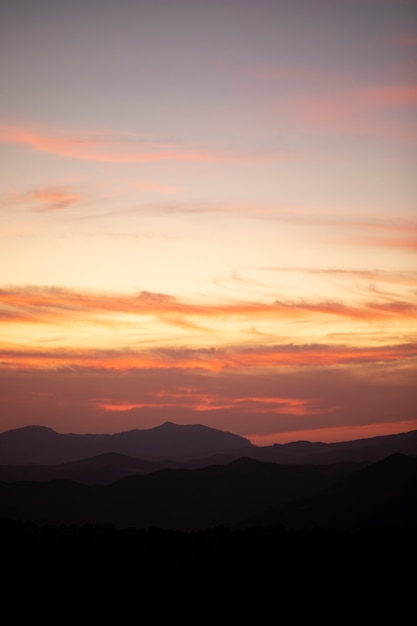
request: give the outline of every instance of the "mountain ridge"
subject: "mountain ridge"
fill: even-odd
[[[394,525],[417,528],[417,458],[404,455],[393,455],[381,461],[356,470],[345,466],[289,465],[262,462],[249,458],[240,458],[228,464],[194,469],[163,469],[144,475],[134,475],[122,478],[109,485],[87,485],[67,480],[54,480],[45,482],[21,481],[12,483],[0,482],[0,517],[32,521],[38,524],[113,524],[118,528],[159,528],[189,532],[222,526],[238,529],[257,526],[266,527],[277,525],[297,529],[320,527],[342,529],[376,527]]]
[[[395,453],[417,454],[417,430],[402,433],[334,443],[299,441],[282,444],[276,443],[269,446],[256,446],[244,437],[199,424],[179,425],[172,422],[165,422],[150,429],[137,429],[111,434],[94,434],[58,433],[49,427],[32,425],[0,433],[0,466],[54,466],[89,459],[111,453],[139,459],[143,462],[163,464],[169,467],[179,463],[185,464],[206,465],[217,463],[226,463],[243,456],[248,456],[260,461],[280,463],[334,463],[343,462],[366,463],[375,462]]]
[[[205,457],[220,453],[230,453],[253,446],[248,439],[232,433],[211,428],[200,424],[178,425],[170,422],[169,421],[150,429],[137,429],[111,434],[91,434],[59,433],[47,427],[33,425],[7,431],[0,433],[0,465],[51,464],[63,463],[87,458],[110,452],[123,454],[150,461],[165,459],[171,461],[182,461]]]

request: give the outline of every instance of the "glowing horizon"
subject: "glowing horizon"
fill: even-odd
[[[417,294],[417,156],[416,5],[413,0],[352,2],[328,0],[284,2],[243,0],[122,2],[116,7],[75,1],[70,8],[42,0],[35,7],[26,0],[3,10],[0,69],[4,94],[0,111],[0,157],[3,175],[0,184],[0,431],[34,423],[52,427],[59,432],[116,432],[132,428],[148,428],[165,422],[198,423],[237,433],[263,445],[297,439],[332,441],[416,430]]]

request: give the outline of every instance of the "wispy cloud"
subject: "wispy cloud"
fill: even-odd
[[[12,205],[21,205],[28,206],[31,210],[39,212],[59,211],[80,203],[86,200],[86,196],[66,186],[54,186],[52,187],[42,187],[27,191],[22,192],[15,190],[10,190],[1,200],[1,205],[5,207]]]
[[[259,414],[264,413],[282,415],[312,415],[331,411],[331,409],[314,406],[314,402],[308,399],[285,397],[247,397],[243,396],[227,398],[211,393],[204,393],[191,390],[184,392],[171,393],[167,392],[154,394],[154,398],[147,401],[137,402],[122,401],[122,402],[108,400],[98,402],[98,407],[106,411],[121,412],[130,411],[134,409],[155,408],[181,408],[198,412],[213,411],[238,408],[242,411],[255,411]]]
[[[402,35],[395,37],[390,40],[390,43],[395,46],[402,47],[410,47],[417,46],[417,35],[411,34],[409,35]]]
[[[62,131],[47,129],[38,130],[28,127],[0,126],[0,142],[21,145],[39,152],[43,152],[66,158],[117,163],[153,162],[162,161],[215,162],[222,163],[245,161],[250,155],[223,149],[214,149],[202,146],[188,146],[181,143],[167,142],[138,135],[89,132],[85,131],[80,132],[67,130]]]
[[[302,432],[317,431],[313,439],[339,437],[345,426],[351,428],[349,438],[355,438],[355,428],[375,425],[382,433],[390,428],[395,432],[416,429],[416,389],[417,343],[392,343],[384,347],[310,344],[300,345],[284,343],[269,346],[227,347],[220,349],[158,349],[141,346],[140,350],[89,350],[73,346],[67,349],[34,348],[3,345],[0,354],[0,393],[1,401],[0,430],[40,422],[62,432],[114,432],[134,428],[148,428],[167,420],[183,423],[200,423],[241,434],[260,441],[264,435],[275,435],[277,441],[286,434],[297,433],[293,440],[303,438]]]
[[[197,320],[208,320],[217,318],[238,319],[242,320],[277,318],[300,319],[312,316],[345,318],[351,320],[375,321],[392,319],[396,317],[415,319],[417,312],[417,305],[413,302],[393,299],[389,302],[373,300],[351,304],[339,301],[318,300],[314,301],[292,301],[274,300],[269,302],[249,301],[233,301],[205,303],[182,300],[168,294],[142,292],[132,295],[84,292],[60,288],[29,287],[0,289],[0,306],[9,313],[14,311],[19,319],[24,314],[40,323],[65,323],[72,319],[85,318],[89,316],[96,321],[111,322],[117,323],[113,316],[117,314],[137,316],[151,316],[167,323],[177,325],[194,326]]]
[[[400,85],[384,85],[366,88],[353,88],[315,96],[307,97],[302,100],[292,103],[289,113],[302,123],[317,130],[341,133],[355,133],[377,135],[390,138],[415,139],[417,134],[411,126],[404,121],[394,123],[386,117],[385,113],[395,109],[402,110],[407,107],[414,106],[417,102],[417,84],[412,83]]]
[[[366,217],[360,218],[339,217],[321,212],[316,212],[299,210],[289,211],[277,209],[276,211],[263,212],[259,209],[256,213],[257,217],[284,222],[330,229],[331,240],[357,246],[378,247],[385,246],[393,248],[400,248],[415,249],[417,242],[417,220],[409,218],[375,218]],[[322,236],[326,234],[322,232]]]
[[[67,189],[45,188],[33,190],[30,196],[37,205],[36,210],[41,211],[52,211],[65,209],[84,200],[84,197],[79,194],[74,193]]]
[[[404,272],[400,272],[384,270],[358,270],[354,269],[324,268],[292,267],[278,266],[274,267],[253,268],[262,270],[283,273],[289,273],[310,274],[330,276],[349,280],[353,278],[358,279],[375,282],[379,282],[402,285],[417,286],[417,271]]]
[[[395,345],[362,347],[342,345],[310,344],[303,345],[285,344],[269,346],[242,347],[217,349],[211,348],[193,349],[189,348],[151,349],[136,351],[130,349],[120,350],[95,350],[83,348],[51,349],[25,349],[17,347],[0,347],[0,367],[10,367],[27,368],[92,367],[101,370],[121,371],[138,370],[191,370],[213,372],[246,370],[259,371],[281,367],[315,367],[397,362],[417,359],[417,343],[408,343]]]
[[[140,192],[154,192],[171,195],[172,194],[178,193],[179,189],[178,187],[157,182],[150,180],[138,180],[136,181],[132,181],[129,183],[132,188]]]

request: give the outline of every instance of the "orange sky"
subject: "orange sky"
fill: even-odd
[[[336,441],[417,429],[416,359],[417,355],[417,124],[417,4],[411,0],[324,0],[291,2],[228,0],[210,2],[122,1],[113,7],[97,1],[71,3],[71,9],[48,0],[5,7],[0,28],[0,74],[3,89],[0,122],[0,431],[35,423],[47,425],[60,432],[108,432],[151,427],[164,422],[199,423],[238,433],[261,445],[298,439]]]

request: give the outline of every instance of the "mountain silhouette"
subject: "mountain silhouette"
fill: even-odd
[[[304,498],[284,506],[278,506],[265,514],[247,520],[243,526],[259,525],[264,526],[278,524],[297,529],[317,527],[347,529],[373,528],[383,526],[403,526],[417,528],[417,457],[395,453],[381,461],[353,471],[338,479],[320,493],[308,498]]]
[[[134,430],[113,434],[61,434],[43,426],[29,426],[0,433],[0,466],[16,465],[59,465],[93,458],[106,454],[117,454],[139,459],[143,462],[141,472],[146,470],[146,462],[156,462],[161,466],[172,467],[176,464],[198,467],[230,462],[241,457],[246,457],[261,461],[285,464],[317,464],[349,462],[364,463],[376,462],[396,453],[417,454],[417,431],[337,443],[315,443],[304,441],[262,447],[253,445],[247,438],[201,425],[180,425],[167,422],[152,429]],[[55,476],[83,481],[81,467],[72,474],[67,467],[68,474],[62,474],[62,467]],[[12,475],[12,471],[2,467],[0,471],[0,479],[7,480],[6,475]],[[114,458],[109,465],[115,469],[117,462]],[[114,479],[124,474],[114,470]],[[102,461],[89,462],[98,466]],[[24,469],[19,476],[24,477]],[[33,474],[40,474],[37,469]],[[53,478],[50,472],[48,478]]]
[[[310,528],[314,526],[337,528],[355,528],[371,525],[398,524],[417,527],[417,458],[395,454],[381,462],[357,469],[345,464],[327,465],[285,465],[261,462],[248,458],[242,458],[231,463],[197,469],[163,469],[149,474],[127,477],[108,485],[85,485],[70,481],[59,480],[44,482],[24,481],[0,484],[0,517],[21,520],[30,520],[39,524],[114,524],[118,528],[138,527],[143,528],[155,527],[184,531],[195,531],[221,525],[237,528],[259,525],[281,524],[289,528]]]
[[[5,465],[33,464],[42,465],[57,464],[80,460],[107,453],[117,453],[149,461],[183,461],[207,457],[220,453],[235,453],[239,450],[239,455],[253,446],[250,441],[237,435],[200,425],[178,425],[168,422],[154,428],[139,430],[139,429],[113,434],[61,434],[43,426],[29,426],[0,433],[0,464]]]
[[[364,462],[369,463],[378,461],[396,453],[412,455],[417,453],[417,430],[409,432],[348,441],[331,443],[299,441],[283,444],[275,444],[263,447],[254,447],[250,453],[252,457],[262,461],[266,461],[282,463],[328,463],[351,462]]]
[[[8,483],[0,482],[0,516],[16,519],[25,519],[44,524],[67,523],[112,523],[119,527],[145,527],[154,526],[188,531],[219,525],[233,526],[249,516],[264,511],[277,503],[309,495],[330,484],[334,478],[329,472],[323,472],[301,466],[287,466],[259,462],[252,459],[242,458],[229,464],[190,470],[182,469],[165,469],[148,474],[123,478],[109,485],[98,485],[90,486],[70,481],[58,480],[45,482],[23,481]],[[336,475],[342,475],[348,470],[341,468]]]
[[[108,484],[126,476],[145,474],[164,468],[170,467],[175,468],[181,463],[163,461],[159,462],[149,461],[117,453],[109,452],[93,457],[76,461],[54,465],[0,465],[0,481],[12,482],[21,481],[35,481],[68,480],[88,484]]]

